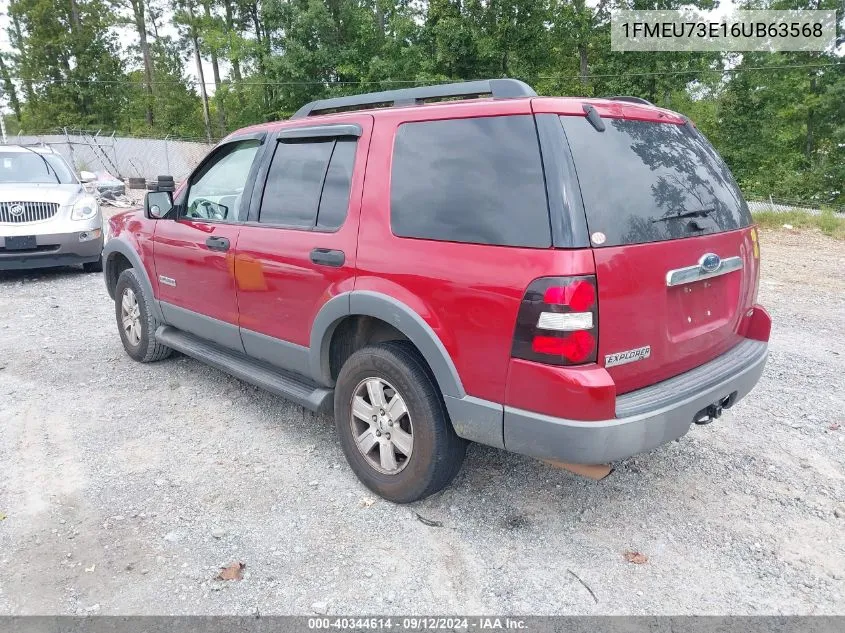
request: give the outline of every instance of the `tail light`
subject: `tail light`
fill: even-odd
[[[532,282],[523,297],[518,315],[512,350],[512,357],[556,365],[575,365],[596,362],[598,327],[596,276],[554,277],[541,278]]]

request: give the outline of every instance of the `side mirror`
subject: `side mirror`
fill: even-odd
[[[173,207],[173,203],[172,192],[148,192],[145,196],[144,207],[145,217],[152,219],[160,219],[164,217],[170,212]]]
[[[88,183],[96,180],[96,175],[92,172],[82,170],[79,175],[81,182]]]

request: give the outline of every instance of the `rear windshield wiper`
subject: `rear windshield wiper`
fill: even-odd
[[[666,216],[659,218],[652,219],[652,223],[662,222],[670,220],[697,217],[706,217],[716,209],[714,208],[706,208],[697,210],[680,212],[674,215]]]

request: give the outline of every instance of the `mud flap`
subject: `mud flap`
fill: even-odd
[[[555,468],[567,470],[575,474],[598,481],[604,479],[613,472],[613,467],[609,464],[574,464],[553,460],[540,460]]]

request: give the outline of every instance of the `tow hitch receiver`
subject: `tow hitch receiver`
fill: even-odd
[[[694,416],[693,421],[699,425],[706,425],[721,417],[723,410],[731,407],[734,403],[736,399],[737,393],[733,393],[708,406],[700,411]]]

